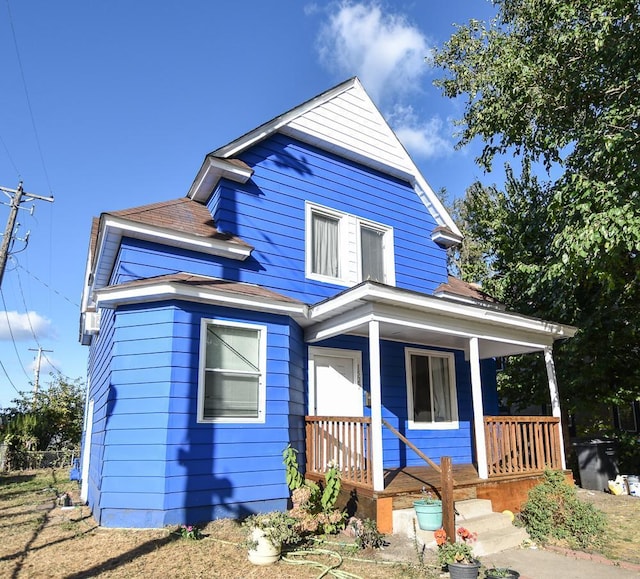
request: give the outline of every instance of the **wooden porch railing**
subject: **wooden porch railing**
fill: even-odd
[[[560,446],[559,419],[555,417],[529,416],[485,416],[485,432],[487,451],[488,472],[490,477],[503,475],[532,473],[542,471],[546,468],[558,469],[562,468]]]
[[[373,488],[371,457],[371,418],[326,416],[307,416],[305,420],[306,424],[306,473],[323,477],[330,462],[336,463],[342,475],[342,481],[367,488]]]

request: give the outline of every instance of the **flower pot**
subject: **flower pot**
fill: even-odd
[[[429,530],[433,531],[442,527],[442,504],[440,500],[432,500],[428,501],[421,499],[413,502],[418,522],[419,528],[422,530]]]
[[[451,579],[477,579],[478,575],[479,575],[480,563],[476,563],[469,564],[461,563],[448,563],[448,569]]]
[[[250,535],[250,543],[255,545],[248,552],[248,558],[250,562],[256,565],[267,565],[272,564],[279,560],[281,553],[281,545],[273,545],[262,529],[252,528]]]
[[[490,568],[485,573],[485,579],[519,579],[520,575],[517,571],[511,569],[501,568]]]

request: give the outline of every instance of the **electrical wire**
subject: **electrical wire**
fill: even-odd
[[[16,165],[2,136],[0,134],[0,140],[11,165],[12,165],[16,173],[19,182],[20,181],[22,180],[21,174]]]
[[[40,283],[49,290],[55,293],[63,299],[75,307],[80,309],[80,305],[72,301],[72,300],[65,296],[57,290],[46,283],[21,265],[16,261],[16,268],[20,268],[33,278]]]
[[[22,82],[28,108],[37,147],[44,174],[50,194],[52,194],[52,190],[48,172],[46,166],[39,136],[32,107],[21,58],[18,46],[17,37],[13,21],[9,0],[6,0],[7,10],[10,25]]]
[[[18,350],[13,333],[11,326],[6,304],[4,296],[4,293],[0,287],[0,297],[1,297],[6,319],[7,321],[7,325],[13,345],[14,349],[22,370],[28,380],[31,379],[26,370],[23,363]]]
[[[16,387],[10,377],[4,365],[0,359],[0,366],[4,372],[5,376],[9,383],[18,394],[20,396],[20,392]]]
[[[20,293],[26,314],[29,327],[34,340],[39,348],[43,348],[42,347],[34,330],[33,326],[31,322],[31,317],[29,314],[29,310],[27,306],[25,297],[19,273],[19,271],[16,271],[16,276],[18,281],[18,285]]]

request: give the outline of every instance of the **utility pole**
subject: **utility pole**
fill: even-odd
[[[53,352],[53,350],[45,350],[40,345],[37,349],[29,348],[29,351],[37,351],[38,353],[36,360],[36,366],[35,364],[34,374],[35,378],[33,392],[34,390],[34,399],[37,395],[39,390],[39,379],[41,364],[42,352]]]
[[[22,182],[21,180],[17,189],[11,189],[0,186],[0,189],[10,200],[9,204],[10,212],[0,248],[0,287],[2,286],[2,282],[11,245],[14,235],[14,231],[18,210],[23,202],[28,202],[36,199],[51,202],[55,201],[53,197],[45,197],[23,191]]]

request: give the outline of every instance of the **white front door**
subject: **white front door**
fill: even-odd
[[[310,347],[309,352],[309,382],[310,386],[309,407],[309,414],[319,416],[340,416],[363,417],[363,394],[360,377],[361,373],[361,352],[357,351],[315,347]]]

